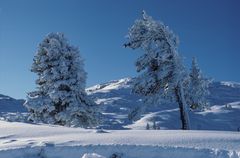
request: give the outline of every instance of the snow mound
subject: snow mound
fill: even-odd
[[[85,154],[84,154],[82,158],[106,158],[106,157],[99,155],[95,153],[87,153]]]

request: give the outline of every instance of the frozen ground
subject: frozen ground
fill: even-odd
[[[235,132],[240,130],[240,84],[232,82],[215,82],[210,85],[210,90],[211,94],[208,99],[211,105],[209,110],[205,111],[191,111],[190,114],[192,131],[185,131],[177,130],[180,128],[179,113],[177,105],[173,104],[151,105],[147,105],[145,111],[137,121],[133,122],[128,119],[128,113],[134,108],[142,104],[141,98],[131,93],[131,78],[126,78],[94,86],[87,89],[89,96],[93,98],[102,110],[105,120],[99,127],[105,130],[87,130],[79,128],[70,128],[57,126],[43,125],[36,125],[19,122],[26,122],[27,111],[22,106],[24,100],[17,100],[4,95],[0,95],[0,126],[0,158],[169,158],[173,157],[180,158],[240,158],[240,132]],[[154,121],[161,130],[143,130],[148,122],[151,129]]]
[[[132,78],[123,78],[125,79],[116,80],[106,83],[93,86],[87,89],[89,96],[93,98],[102,110],[105,119],[101,126],[101,128],[113,130],[114,129],[145,129],[147,124],[153,125],[154,120],[161,129],[179,129],[180,126],[178,106],[175,104],[147,105],[146,111],[139,118],[137,121],[133,122],[128,119],[128,113],[137,106],[142,105],[142,102],[140,97],[131,93],[131,86]],[[211,109],[203,112],[197,111],[190,111],[191,124],[191,128],[197,130],[210,130],[233,131],[237,131],[240,127],[240,84],[233,82],[213,82],[210,86],[210,91],[209,100]],[[0,120],[17,121],[25,122],[27,113],[23,113],[26,111],[22,105],[23,100],[17,100],[0,94]]]
[[[34,125],[23,123],[10,122],[0,121],[0,158],[81,158],[85,153],[85,157],[87,157],[86,153],[95,153],[103,156],[107,158],[114,154],[123,156],[121,158],[160,158],[169,157],[188,158],[192,157],[197,158],[210,158],[214,157],[221,158],[236,158],[240,157],[240,133],[238,132],[197,131],[165,130],[122,130],[104,131],[88,130],[77,128],[70,128],[57,126],[41,125]],[[94,154],[88,154],[89,157]]]

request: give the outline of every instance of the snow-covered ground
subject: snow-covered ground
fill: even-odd
[[[34,125],[23,123],[10,122],[0,121],[0,158],[80,158],[87,153],[95,153],[103,156],[107,158],[114,154],[123,156],[121,158],[162,158],[169,157],[188,158],[192,157],[197,158],[205,158],[220,157],[224,158],[228,157],[232,158],[236,158],[240,157],[240,133],[238,132],[197,131],[165,130],[113,130],[105,131],[87,130],[79,128],[70,128],[57,126],[43,125]]]
[[[211,130],[232,131],[240,131],[240,102],[234,102],[226,105],[216,105],[212,106],[210,110],[202,111],[190,112],[191,128],[191,129],[198,130]],[[124,126],[125,128],[136,129],[146,129],[146,125],[147,123],[151,125],[152,127],[153,121],[153,120],[160,125],[160,129],[178,129],[180,128],[179,113],[178,108],[177,108],[172,107],[172,109],[162,110],[155,112],[150,112],[144,115],[143,117],[132,124],[131,124]]]
[[[145,129],[148,122],[151,125],[155,121],[161,129],[179,129],[180,126],[178,106],[174,104],[164,104],[155,106],[153,105],[147,105],[146,111],[143,114],[140,119],[135,122],[129,121],[128,114],[131,110],[139,105],[142,105],[141,99],[138,95],[131,94],[131,77],[118,80],[110,81],[110,82],[93,86],[87,89],[89,96],[93,98],[102,110],[105,120],[102,124],[101,127],[105,129]],[[211,93],[208,99],[210,103],[211,110],[202,112],[198,111],[190,112],[191,124],[192,129],[199,130],[214,130],[237,131],[240,126],[240,84],[233,82],[213,82],[210,86],[210,91]],[[26,111],[22,105],[23,101],[14,99],[0,94],[0,120],[19,121],[25,121]]]
[[[180,126],[178,106],[174,104],[147,105],[145,111],[137,121],[133,122],[128,119],[128,113],[134,108],[142,104],[141,98],[137,95],[131,94],[131,78],[125,78],[94,86],[87,89],[88,95],[93,98],[102,110],[104,118],[104,122],[99,127],[105,130],[99,130],[75,128],[71,128],[49,125],[36,125],[22,122],[26,122],[27,113],[22,105],[25,100],[17,100],[4,95],[0,95],[0,135],[0,158],[98,158],[167,158],[171,157],[186,158],[240,158],[240,132],[236,132],[240,129],[240,84],[232,82],[215,82],[210,85],[210,90],[211,94],[208,98],[211,106],[209,110],[203,111],[190,111],[191,127],[192,131],[186,131],[178,130]],[[160,129],[160,130],[145,130],[148,123],[152,129],[154,121]]]
[[[147,105],[146,110],[138,121],[134,122],[129,121],[128,114],[131,110],[139,105],[143,105],[140,97],[131,93],[131,78],[125,78],[94,86],[87,89],[88,94],[103,108],[104,115],[106,120],[102,125],[103,128],[108,129],[145,129],[148,122],[151,127],[154,121],[155,121],[161,129],[178,129],[181,127],[179,117],[178,105],[174,104],[151,105]],[[210,103],[211,110],[203,111],[205,112],[195,111],[190,111],[191,128],[197,130],[213,130],[236,131],[240,128],[240,88],[239,83],[231,82],[213,82],[210,86],[210,94],[208,99]]]

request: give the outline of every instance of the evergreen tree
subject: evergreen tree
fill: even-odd
[[[37,51],[36,55],[34,57],[32,66],[31,71],[37,74],[38,78],[36,81],[37,86],[37,90],[29,93],[25,105],[30,113],[29,120],[36,122],[41,122],[46,123],[63,125],[70,126],[76,126],[87,127],[95,125],[97,121],[98,112],[95,110],[96,106],[93,101],[88,98],[85,92],[86,73],[84,70],[84,65],[83,60],[80,55],[78,48],[71,46],[66,39],[63,34],[59,33],[49,33],[46,37],[40,44]]]
[[[156,129],[156,130],[160,130],[160,123],[158,123]]]
[[[150,128],[149,122],[148,124],[147,122],[146,129],[147,130],[151,129]]]
[[[155,131],[157,128],[156,123],[157,122],[153,121],[153,126],[152,127]]]
[[[185,78],[187,75],[181,59],[177,52],[178,42],[178,38],[174,34],[168,27],[161,23],[154,20],[143,11],[143,18],[135,21],[134,25],[130,28],[128,36],[129,42],[123,45],[127,47],[134,49],[138,48],[142,49],[144,54],[139,58],[137,59],[136,64],[137,72],[142,72],[142,74],[135,79],[133,87],[133,92],[141,95],[145,96],[145,102],[161,103],[162,97],[171,101],[175,101],[179,104],[181,121],[182,123],[182,129],[189,129],[189,121],[187,105],[185,99],[184,89],[183,85]]]
[[[206,108],[208,104],[206,98],[207,95],[209,95],[209,91],[208,88],[210,81],[202,76],[201,70],[199,68],[195,57],[194,59],[193,57],[192,64],[189,76],[189,86],[188,91],[190,92],[186,94],[190,95],[185,98],[187,98],[187,102],[191,107],[193,109],[202,109]]]

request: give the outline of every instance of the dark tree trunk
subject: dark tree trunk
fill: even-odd
[[[182,86],[180,83],[176,88],[175,91],[176,96],[176,100],[179,106],[180,113],[180,117],[182,125],[182,128],[181,129],[185,130],[189,130],[190,128],[190,124],[188,114],[187,107],[184,97]]]

